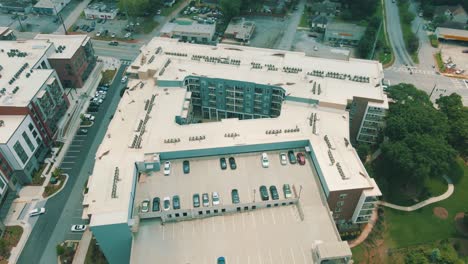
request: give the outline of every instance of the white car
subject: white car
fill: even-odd
[[[219,205],[220,204],[220,200],[219,195],[217,192],[212,192],[212,203],[215,207],[215,205]]]
[[[86,120],[93,121],[95,120],[95,116],[90,114],[84,114],[84,117]]]
[[[264,168],[268,168],[269,166],[269,162],[268,155],[266,153],[262,153],[261,159],[262,163],[262,167]]]
[[[286,153],[281,153],[279,154],[280,160],[281,165],[287,165],[288,162],[287,159]]]
[[[131,33],[129,32],[127,33],[126,33],[124,37],[126,38],[130,38],[131,37]]]
[[[164,211],[168,211],[170,208],[170,197],[164,197],[163,202],[163,209]]]
[[[125,83],[127,81],[128,77],[127,76],[123,76],[121,80],[122,83]]]
[[[37,216],[45,213],[46,209],[43,207],[39,208],[36,208],[30,211],[29,215],[32,216]]]
[[[73,232],[82,232],[86,230],[87,226],[88,225],[72,225],[71,230]]]
[[[99,30],[96,34],[96,38],[97,37],[101,36],[101,32]]]
[[[166,176],[170,175],[171,169],[171,163],[170,161],[166,161],[164,164],[164,175]]]
[[[142,201],[141,207],[141,211],[142,213],[146,213],[149,212],[149,208],[150,202],[148,199],[146,199]]]

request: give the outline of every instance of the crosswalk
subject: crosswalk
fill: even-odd
[[[127,65],[127,66],[131,65],[132,61],[127,60],[123,60],[123,58],[121,61],[122,65]]]
[[[410,70],[413,74],[418,73],[416,74],[432,75],[436,75],[435,71],[433,70],[427,70],[419,69],[416,67],[398,66],[393,66],[386,69],[386,70],[398,72],[405,72],[410,73]]]
[[[452,83],[454,88],[459,89],[468,89],[468,85],[463,81],[465,80],[450,78],[451,83]]]

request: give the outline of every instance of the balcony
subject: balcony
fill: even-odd
[[[369,221],[371,217],[370,215],[368,216],[361,216],[356,219],[356,223],[364,223],[369,222]]]
[[[365,202],[366,203],[373,203],[378,201],[378,200],[377,198],[373,196],[368,196],[370,197],[366,197]]]
[[[367,210],[375,208],[375,204],[373,203],[366,203],[362,206],[361,210]]]

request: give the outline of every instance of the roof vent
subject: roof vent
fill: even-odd
[[[4,125],[4,120],[0,120],[0,127],[3,127]]]

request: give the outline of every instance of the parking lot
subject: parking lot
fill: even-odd
[[[463,75],[468,76],[467,69],[468,71],[468,53],[463,53],[464,50],[468,50],[468,46],[459,45],[454,43],[447,42],[443,42],[441,46],[442,46],[442,53],[441,51],[443,61],[446,62],[452,61],[451,62],[456,65],[451,69],[447,69],[450,71],[455,73],[458,70],[465,70],[458,75]]]
[[[286,29],[288,25],[287,19],[271,17],[247,17],[246,20],[255,22],[255,30],[253,36],[250,40],[250,46],[256,47],[267,48],[276,48],[280,43]]]
[[[233,170],[228,167],[224,171],[220,167],[219,157],[213,157],[190,159],[190,173],[184,175],[182,167],[182,160],[173,160],[170,176],[164,176],[162,172],[155,172],[148,176],[141,176],[136,190],[135,207],[138,208],[142,200],[158,196],[162,199],[167,196],[180,195],[182,209],[192,208],[192,194],[218,192],[220,196],[221,204],[231,205],[231,189],[238,189],[241,204],[260,200],[259,186],[276,185],[281,199],[283,195],[282,184],[287,183],[292,186],[294,195],[300,195],[299,205],[289,205],[241,212],[194,220],[161,224],[160,220],[141,220],[138,232],[134,235],[134,246],[132,256],[132,263],[142,263],[149,258],[165,263],[213,263],[218,256],[225,256],[230,263],[312,263],[310,248],[315,241],[337,241],[338,237],[328,211],[310,160],[306,159],[306,165],[293,164],[281,165],[278,154],[287,150],[267,152],[269,159],[269,168],[262,168],[261,153],[255,153],[232,155],[236,160],[237,168]],[[205,210],[210,207],[199,207]]]
[[[353,52],[353,49],[348,47],[341,48],[339,47],[332,47],[322,43],[321,39],[323,38],[322,34],[314,33],[307,31],[297,31],[293,43],[292,50],[306,53],[306,55],[311,56],[324,58],[337,59],[348,59],[349,54]]]

